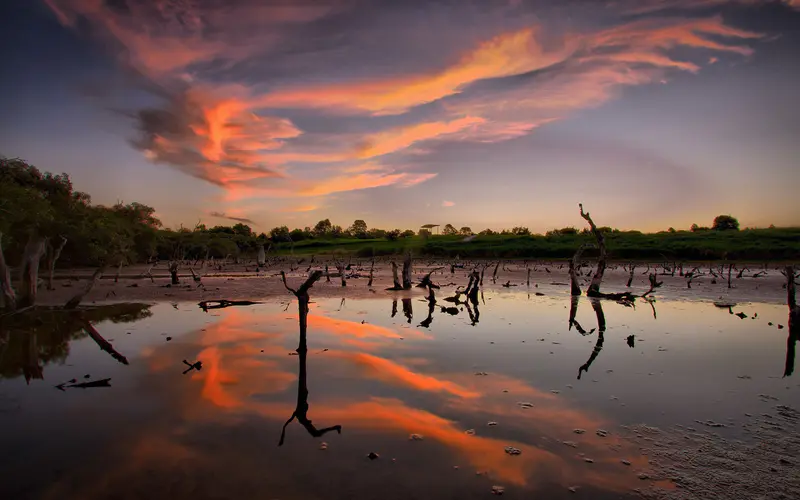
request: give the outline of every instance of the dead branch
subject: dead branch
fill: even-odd
[[[65,304],[64,308],[68,310],[77,308],[80,303],[83,299],[92,289],[96,283],[100,278],[105,268],[105,265],[101,265],[101,266],[97,268],[90,279],[87,283],[83,290],[74,296]]]
[[[604,273],[607,266],[607,253],[604,236],[598,229],[588,212],[584,212],[582,204],[579,204],[580,211],[580,215],[589,223],[591,230],[595,237],[597,242],[599,252],[597,269],[596,270],[586,294],[590,297],[602,297],[600,290],[600,285],[603,279]]]
[[[646,297],[653,292],[655,288],[660,288],[663,284],[663,282],[658,282],[655,274],[650,274],[649,276],[650,288],[640,297],[644,298]]]
[[[47,251],[48,284],[46,289],[50,290],[54,290],[54,285],[53,285],[55,266],[56,262],[59,258],[62,251],[67,242],[67,238],[61,235],[61,241],[57,247],[53,247],[48,240]]]
[[[416,285],[419,288],[426,288],[426,287],[439,289],[441,287],[431,282],[431,275],[436,271],[443,269],[445,267],[438,267],[433,269],[428,273],[424,276],[420,283]]]
[[[103,351],[108,352],[115,360],[127,366],[129,363],[126,357],[114,349],[111,343],[104,339],[100,334],[88,320],[84,320],[84,329],[95,342]]]
[[[626,284],[626,287],[630,288],[631,285],[634,277],[634,273],[636,266],[635,264],[631,262],[629,268],[630,274]]]
[[[576,272],[580,265],[580,258],[585,249],[589,246],[587,243],[583,243],[577,250],[569,262],[569,274],[571,282],[571,296],[578,296],[582,294],[578,277]]]
[[[403,283],[402,284],[404,290],[408,290],[412,288],[412,258],[411,253],[409,250],[406,254],[403,265],[402,278]]]
[[[395,261],[390,262],[392,266],[393,280],[393,286],[387,290],[397,291],[403,289],[398,274],[398,267]]]
[[[221,299],[219,300],[207,300],[199,302],[198,306],[205,311],[214,309],[218,309],[235,306],[248,306],[262,303],[258,302],[246,300],[229,300]]]

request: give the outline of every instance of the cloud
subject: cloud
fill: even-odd
[[[152,105],[124,112],[136,125],[138,134],[129,141],[147,159],[222,188],[222,202],[262,197],[319,198],[342,192],[390,187],[411,188],[436,177],[438,170],[419,171],[418,160],[448,142],[480,142],[487,146],[525,136],[550,123],[616,98],[625,87],[666,82],[676,73],[694,73],[724,57],[749,57],[754,51],[748,44],[763,35],[727,25],[720,16],[702,17],[691,1],[619,0],[572,20],[546,2],[519,2],[489,7],[469,25],[453,27],[453,18],[472,11],[440,6],[449,16],[429,20],[428,33],[420,33],[416,23],[398,23],[347,2],[293,2],[242,0],[225,4],[209,1],[149,0],[45,0],[59,21],[106,46],[125,68],[142,77],[141,87],[158,99]],[[405,43],[425,35],[431,42],[423,56],[407,47]],[[399,35],[374,42],[367,34],[391,27]],[[398,8],[403,19],[418,20],[419,13],[411,8]],[[721,0],[703,1],[709,9],[726,3]],[[393,64],[387,67],[386,54],[391,52]]]
[[[444,207],[451,207],[455,206],[455,202],[445,200],[444,202],[443,200],[441,206]]]
[[[226,214],[225,212],[212,211],[208,213],[211,217],[223,218],[238,222],[249,224],[254,224],[255,222],[251,219],[244,217],[239,217]]]

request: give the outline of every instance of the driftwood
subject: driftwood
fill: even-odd
[[[41,259],[45,252],[45,247],[46,241],[44,237],[36,236],[31,236],[24,250],[20,271],[22,286],[22,292],[17,301],[18,307],[26,307],[35,305],[38,286],[38,272]]]
[[[375,260],[373,256],[371,263],[371,265],[369,275],[368,287],[371,287],[373,284],[373,273]]]
[[[198,306],[205,311],[224,308],[234,306],[248,306],[262,303],[258,302],[246,300],[229,300],[221,299],[219,300],[208,300],[199,302]]]
[[[96,283],[100,278],[106,266],[103,265],[96,269],[92,276],[84,288],[84,289],[74,296],[65,304],[64,308],[69,310],[77,308],[80,303],[83,299],[92,289]]]
[[[445,267],[438,267],[433,269],[428,273],[424,276],[420,283],[416,285],[419,288],[437,288],[435,289],[441,288],[437,285],[431,281],[431,275],[436,271],[443,269]]]
[[[48,240],[46,259],[48,274],[48,279],[47,290],[54,290],[54,284],[53,286],[55,268],[56,262],[59,258],[62,251],[67,242],[67,238],[61,235],[61,240],[57,247],[53,247],[51,243]]]
[[[179,264],[177,260],[176,260],[169,263],[169,267],[168,268],[170,273],[171,279],[171,284],[176,285],[180,284],[178,273]]]
[[[626,285],[627,288],[631,288],[630,287],[634,278],[634,273],[636,266],[634,263],[630,263],[630,273]]]
[[[84,329],[100,348],[111,355],[115,360],[127,366],[129,363],[126,357],[114,349],[112,345],[106,340],[101,335],[87,319],[84,323]]]
[[[299,327],[299,344],[297,350],[299,362],[297,403],[294,411],[283,427],[278,446],[282,446],[285,439],[286,426],[296,418],[301,425],[314,437],[319,437],[334,430],[341,434],[342,425],[336,425],[320,429],[316,428],[308,417],[309,404],[308,399],[309,392],[307,385],[307,319],[309,310],[308,306],[310,299],[308,291],[322,275],[322,271],[317,270],[310,274],[307,280],[296,290],[289,287],[286,281],[285,273],[281,272],[283,283],[287,290],[294,294],[298,301]]]
[[[15,292],[11,282],[11,278],[10,269],[6,263],[2,247],[2,232],[0,232],[0,309],[6,309],[12,311],[16,309],[17,300]]]

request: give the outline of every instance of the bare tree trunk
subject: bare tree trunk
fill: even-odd
[[[577,270],[580,264],[580,259],[583,252],[587,246],[584,242],[577,250],[573,257],[569,262],[569,274],[571,282],[571,296],[580,296],[582,293],[577,273]]]
[[[636,264],[631,263],[630,266],[630,274],[626,284],[626,287],[630,288],[631,285],[634,277],[635,265]]]
[[[496,283],[496,281],[498,270],[502,261],[498,261],[493,272],[492,278],[492,282],[495,283]]]
[[[257,259],[257,263],[259,267],[261,267],[265,266],[266,260],[266,256],[265,251],[263,245],[259,245]]]
[[[373,283],[373,279],[374,263],[374,256],[372,259],[369,277],[368,286],[371,287]]]
[[[120,258],[119,264],[118,265],[116,275],[115,273],[114,283],[118,283],[122,268],[124,263],[123,258]]]
[[[530,282],[531,270],[528,266],[527,271],[527,287],[530,287]]]
[[[102,265],[96,269],[91,278],[82,291],[81,291],[73,297],[65,304],[64,309],[73,309],[77,308],[80,303],[83,299],[92,289],[96,283],[100,278],[105,268],[105,265]]]
[[[409,251],[406,255],[403,265],[402,278],[402,288],[406,290],[411,289],[412,285],[412,261],[411,252]]]
[[[727,285],[727,287],[728,289],[732,288],[731,283],[731,276],[733,264],[731,262],[728,266]]]
[[[589,223],[592,231],[596,239],[599,251],[598,263],[597,268],[587,291],[587,296],[592,297],[601,297],[600,288],[607,265],[607,253],[603,234],[599,231],[588,212],[584,212],[582,204],[579,204],[581,216]]]
[[[61,241],[58,246],[54,248],[50,245],[48,245],[47,259],[48,281],[47,290],[54,290],[54,274],[56,261],[58,260],[63,249],[67,242],[67,238],[61,235]]]
[[[178,275],[178,261],[172,261],[169,265],[169,270],[171,277],[171,283],[172,285],[176,285],[180,284],[179,278]]]
[[[17,302],[16,295],[11,283],[10,269],[6,263],[2,247],[2,234],[0,231],[0,286],[2,294],[0,296],[0,309],[6,309],[12,311],[16,310],[16,304]]]
[[[403,288],[400,282],[398,271],[398,267],[395,261],[390,262],[392,266],[393,280],[393,286],[388,290],[400,290]]]
[[[24,307],[33,306],[35,303],[38,285],[38,273],[40,261],[45,251],[45,238],[37,236],[32,236],[26,245],[23,256],[21,268],[22,295],[18,302],[19,307]]]

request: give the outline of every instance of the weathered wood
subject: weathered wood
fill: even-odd
[[[18,307],[26,307],[35,305],[38,286],[38,272],[41,259],[45,252],[45,245],[46,241],[44,237],[36,236],[31,236],[25,248],[20,268],[21,280],[22,284],[21,289],[22,293],[17,302]]]
[[[634,277],[634,273],[636,266],[634,263],[630,263],[630,272],[628,280],[627,279],[626,287],[630,288],[631,285]]]
[[[391,263],[392,267],[393,279],[393,287],[386,289],[395,291],[404,289],[402,285],[401,285],[398,273],[398,265],[393,260]]]
[[[100,334],[87,319],[84,323],[84,329],[100,348],[111,355],[115,360],[127,366],[129,363],[126,357],[114,349],[112,345]]]
[[[579,204],[580,212],[581,216],[589,223],[592,232],[596,239],[599,252],[597,268],[587,290],[587,296],[594,297],[598,297],[602,296],[600,292],[600,286],[602,282],[607,265],[607,253],[604,236],[598,229],[588,212],[584,212],[582,204]]]
[[[62,251],[67,242],[67,238],[61,235],[61,240],[57,247],[53,247],[48,241],[47,260],[46,258],[48,273],[48,279],[47,290],[54,290],[54,284],[53,286],[55,268],[56,262],[59,258]]]
[[[571,285],[571,296],[580,296],[582,293],[577,273],[577,271],[580,265],[580,259],[583,252],[587,248],[588,244],[584,243],[578,248],[569,263],[569,273]]]
[[[12,311],[16,310],[17,300],[16,294],[11,283],[11,278],[10,269],[6,263],[2,246],[2,232],[0,232],[0,309]]]
[[[260,244],[258,248],[257,261],[258,266],[261,267],[265,266],[266,262],[266,252],[265,254],[264,246]]]
[[[90,279],[82,290],[74,296],[65,304],[64,308],[69,310],[77,308],[80,303],[83,299],[92,289],[96,283],[100,278],[105,268],[105,265],[101,265],[101,266],[97,268]]]
[[[170,273],[171,279],[171,284],[176,285],[180,284],[178,273],[179,264],[177,260],[170,262],[168,269]]]
[[[371,287],[373,283],[373,276],[374,266],[375,260],[373,256],[371,263],[370,271],[369,276],[368,286]]]
[[[402,278],[402,289],[408,290],[412,288],[412,257],[410,251],[406,253],[403,265]]]

